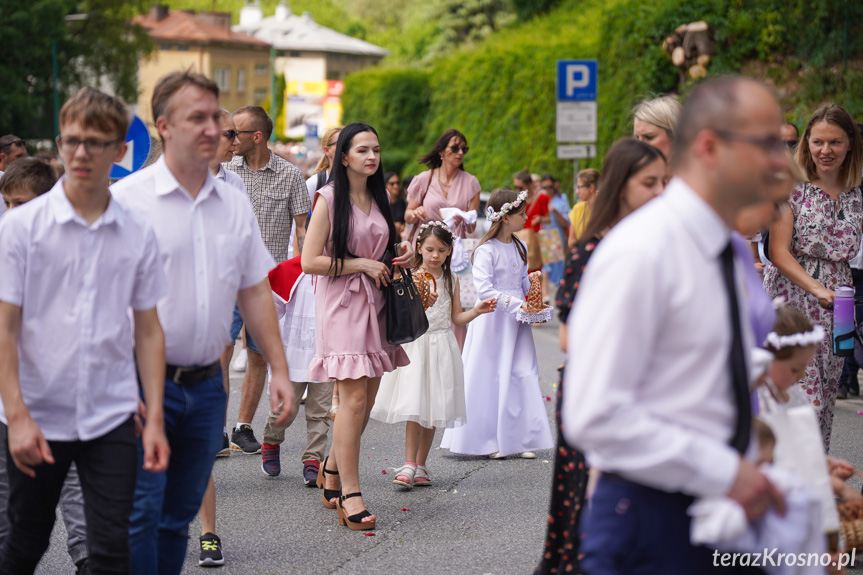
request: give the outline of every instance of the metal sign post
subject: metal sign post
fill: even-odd
[[[587,142],[583,145],[566,145],[558,146],[558,159],[572,159],[574,163],[574,188],[577,188],[578,159],[596,157],[595,143],[597,139],[597,116],[598,68],[596,60],[559,60],[557,64],[556,113],[556,139],[558,143]]]

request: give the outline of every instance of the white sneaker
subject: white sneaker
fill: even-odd
[[[247,368],[248,362],[248,356],[246,348],[242,348],[232,363],[232,370],[239,372],[245,372]]]
[[[502,456],[500,452],[496,452],[489,455],[488,454],[489,459],[497,460],[504,459],[507,457],[503,455]]]
[[[536,454],[534,452],[528,451],[519,454],[519,457],[525,459],[534,459],[536,458]]]

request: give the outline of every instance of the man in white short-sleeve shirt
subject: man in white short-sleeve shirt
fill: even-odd
[[[164,363],[164,340],[156,310],[157,301],[166,293],[167,284],[153,230],[147,221],[119,203],[107,191],[111,165],[123,158],[129,115],[122,101],[87,87],[66,103],[61,111],[58,145],[67,173],[50,191],[5,215],[0,225],[0,378],[0,418],[8,427],[8,447],[13,465],[8,465],[10,533],[0,554],[0,573],[32,573],[49,543],[57,503],[70,463],[76,463],[85,498],[90,570],[101,573],[128,572],[130,560],[127,530],[132,509],[138,455],[133,417],[138,407],[139,388],[135,359],[145,400],[152,406],[140,441],[143,467],[152,472],[164,471],[169,460],[161,407]],[[134,316],[134,339],[128,311]]]
[[[293,407],[294,395],[266,273],[275,265],[264,244],[248,199],[210,173],[208,166],[215,154],[221,132],[217,85],[196,72],[175,72],[160,79],[153,92],[153,117],[164,147],[164,155],[154,164],[114,184],[111,189],[116,199],[151,222],[155,231],[169,285],[168,295],[160,300],[157,308],[165,330],[166,370],[164,413],[171,456],[168,475],[139,470],[130,533],[133,574],[180,574],[186,554],[189,524],[197,513],[217,454],[221,446],[226,397],[218,358],[228,340],[234,302],[238,304],[273,371],[270,400],[274,409],[281,403]],[[294,415],[292,409],[283,411],[282,420]]]
[[[700,83],[685,103],[675,135],[675,175],[664,194],[622,220],[604,238],[587,264],[568,323],[569,350],[562,409],[562,429],[568,443],[583,450],[591,466],[602,471],[589,509],[581,521],[583,570],[594,575],[627,574],[637,572],[688,575],[714,572],[712,549],[690,545],[687,509],[694,497],[727,496],[739,502],[752,522],[774,507],[783,514],[784,499],[754,464],[741,457],[749,442],[751,415],[746,360],[754,339],[746,317],[742,285],[743,266],[754,264],[735,255],[729,237],[738,209],[765,200],[791,161],[779,136],[783,117],[774,96],[761,82],[723,76]]]

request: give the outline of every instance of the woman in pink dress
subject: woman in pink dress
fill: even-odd
[[[389,269],[380,259],[397,238],[384,182],[377,133],[367,124],[351,124],[343,129],[338,139],[331,182],[316,192],[311,219],[301,260],[304,273],[320,276],[316,288],[316,352],[308,370],[308,377],[317,381],[336,380],[341,404],[333,426],[333,440],[329,455],[321,467],[318,486],[324,488],[323,505],[338,510],[340,523],[354,529],[375,529],[375,517],[367,511],[359,490],[358,468],[360,439],[368,420],[382,375],[410,362],[400,346],[391,346],[386,342],[383,288],[391,281]],[[408,267],[412,259],[413,251],[404,242],[403,253],[393,263]]]
[[[404,217],[406,224],[414,224],[410,236],[412,242],[416,236],[415,232],[424,222],[444,219],[440,212],[441,208],[454,207],[466,212],[472,210],[479,210],[481,188],[477,178],[464,170],[463,160],[469,149],[465,135],[455,129],[449,129],[442,134],[430,151],[419,159],[419,163],[427,165],[430,169],[414,177],[408,189],[408,205]],[[464,238],[475,230],[475,224],[465,224],[460,217],[456,217],[456,226],[453,231],[459,237]],[[467,327],[453,325],[452,328],[461,350],[464,344]],[[463,305],[472,307],[475,302],[462,301]]]

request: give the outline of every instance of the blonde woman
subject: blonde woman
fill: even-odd
[[[682,104],[673,96],[666,95],[644,100],[634,108],[634,127],[633,134],[635,138],[659,149],[667,159],[671,159],[672,146],[678,118],[682,109]]]
[[[577,183],[576,192],[579,202],[572,209],[569,214],[570,224],[568,238],[568,246],[571,250],[581,238],[588,224],[595,197],[597,193],[597,187],[600,176],[600,172],[594,169],[588,169],[578,172],[576,180]]]

